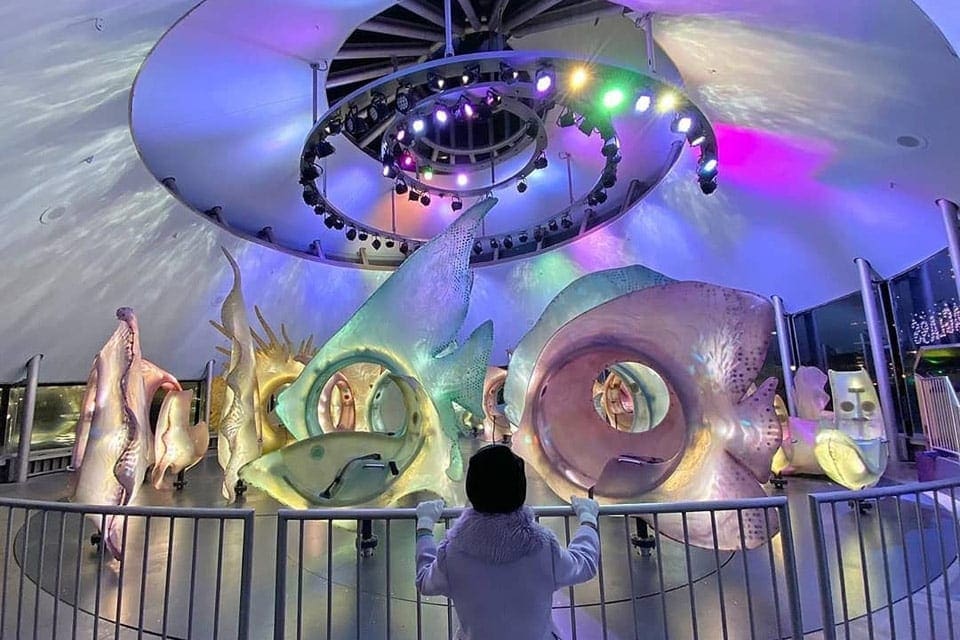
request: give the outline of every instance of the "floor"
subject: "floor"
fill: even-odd
[[[94,524],[76,515],[1,510],[0,542],[4,542],[1,623],[2,638],[70,638],[76,624],[77,637],[98,638],[236,638],[242,534],[238,522],[227,522],[221,535],[219,521],[129,518],[124,563],[101,558],[88,540]],[[643,556],[628,543],[637,523],[612,516],[602,521],[603,598],[599,579],[555,595],[554,618],[566,638],[774,638],[788,635],[789,616],[779,535],[771,545],[744,554],[689,548],[661,537],[659,552]],[[835,611],[841,612],[840,591],[846,596],[850,638],[867,637],[868,621],[876,637],[909,637],[911,621],[918,637],[947,638],[953,629],[960,638],[960,620],[946,621],[946,603],[958,601],[957,524],[954,514],[923,496],[901,501],[898,522],[897,505],[889,500],[863,515],[843,504],[825,519],[831,563],[839,541],[844,571],[844,589],[834,575]],[[307,522],[302,531],[294,524],[287,538],[286,638],[416,638],[419,617],[422,638],[449,638],[456,616],[443,599],[425,597],[419,605],[413,579],[413,525],[409,522],[373,523],[380,543],[371,557],[358,556],[355,523]],[[276,512],[282,505],[251,489],[242,506],[256,509],[251,599],[251,638],[268,638],[274,631]],[[821,478],[792,478],[786,489],[795,539],[804,631],[816,638],[821,618],[807,493],[838,488]],[[221,506],[217,461],[210,457],[189,473],[189,484],[183,491],[142,489],[138,504],[173,506]],[[56,474],[0,488],[0,495],[62,500],[70,494],[69,474]],[[528,500],[532,505],[560,503],[538,478],[529,479]],[[547,518],[542,521],[564,540],[563,519]],[[884,603],[894,602],[893,634]],[[857,529],[858,518],[864,542],[862,559]],[[866,618],[868,591],[874,616]],[[907,467],[893,472],[908,478]],[[931,626],[927,607],[935,613]]]

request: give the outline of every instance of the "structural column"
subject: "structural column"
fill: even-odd
[[[954,280],[958,296],[958,300],[960,300],[960,229],[958,229],[958,213],[960,209],[957,204],[949,200],[939,198],[936,202],[941,211],[946,232],[948,244],[948,249],[954,274]]]
[[[27,362],[27,371],[23,417],[20,429],[17,465],[17,482],[21,483],[26,482],[29,468],[29,461],[36,400],[36,395],[39,378],[39,368],[42,354],[36,354]]]
[[[895,413],[895,404],[889,379],[889,365],[884,347],[886,331],[884,320],[878,306],[873,283],[873,270],[869,262],[862,258],[855,258],[859,274],[862,300],[869,337],[878,393],[882,411],[887,439],[899,458],[903,458],[903,447],[896,424]]]
[[[206,362],[204,373],[205,378],[204,391],[204,417],[208,430],[210,426],[212,399],[212,389],[214,373],[215,360],[211,359]]]
[[[792,341],[791,329],[787,320],[782,300],[779,296],[773,295],[772,300],[774,306],[776,327],[779,351],[781,361],[787,406],[789,415],[796,416],[796,409],[793,378],[794,373],[791,347]]]

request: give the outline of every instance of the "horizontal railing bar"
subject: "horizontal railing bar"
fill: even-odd
[[[659,503],[642,503],[604,506],[600,507],[600,516],[611,516],[682,513],[777,508],[788,503],[786,496],[770,496],[770,497],[745,500]],[[277,517],[288,520],[308,520],[323,519],[346,520],[372,520],[415,519],[417,510],[410,508],[393,508],[389,509],[371,508],[330,508],[326,509],[278,509]],[[573,515],[572,507],[564,505],[530,507],[536,517],[560,517]],[[465,509],[461,507],[444,509],[441,519],[458,517]]]
[[[18,498],[0,497],[0,507],[17,508],[98,515],[157,516],[165,516],[183,518],[219,519],[243,520],[254,515],[255,511],[251,508],[182,507],[145,506],[133,505],[97,505],[33,500]]]
[[[847,490],[815,493],[809,494],[809,498],[819,504],[828,503],[845,502],[851,500],[861,500],[885,497],[892,497],[910,494],[930,492],[951,487],[960,487],[960,478],[955,478],[921,483],[916,483],[878,487],[860,490]]]

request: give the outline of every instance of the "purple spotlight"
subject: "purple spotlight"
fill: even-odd
[[[462,107],[462,112],[465,118],[473,118],[475,114],[474,106],[465,100]]]
[[[438,104],[435,109],[434,113],[434,117],[437,123],[441,125],[446,124],[449,118],[449,114],[448,110],[445,106]]]
[[[418,134],[423,132],[425,128],[425,121],[421,118],[416,118],[412,123],[412,128],[413,132]]]
[[[468,178],[466,174],[460,173],[457,177],[457,185],[464,188],[468,183]]]
[[[544,93],[551,89],[554,82],[553,71],[548,67],[543,67],[536,72],[535,81],[535,88],[538,93]]]

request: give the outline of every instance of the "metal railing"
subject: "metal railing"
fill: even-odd
[[[955,627],[950,584],[960,573],[957,568],[960,533],[956,500],[960,479],[935,482],[809,495],[816,557],[823,637],[832,640],[841,632],[846,639],[869,637],[955,639],[960,633]],[[841,530],[856,526],[855,545],[841,536]],[[838,512],[837,503],[854,507]]]
[[[960,404],[950,379],[946,376],[929,377],[917,375],[915,377],[922,425],[931,449],[936,449],[960,455]]]
[[[559,592],[554,598],[554,620],[570,640],[613,637],[802,638],[802,625],[792,530],[785,496],[752,500],[603,506],[600,519],[601,557],[597,579]],[[309,637],[330,640],[342,638],[454,638],[457,614],[448,598],[420,596],[415,587],[415,511],[411,509],[353,509],[297,510],[283,509],[278,512],[274,640]],[[761,509],[764,516],[775,514],[781,530],[769,543],[749,551],[730,552],[718,549],[718,516],[733,515],[744,541],[744,512]],[[571,507],[535,507],[537,520],[555,532],[560,542],[568,545],[571,535]],[[710,550],[684,544],[694,520],[710,527],[715,547]],[[678,517],[683,524],[684,540],[674,541],[658,533],[660,520]],[[626,565],[629,580],[608,581],[604,568],[614,562]],[[678,602],[692,614],[682,619],[668,613]],[[442,515],[447,526],[462,510],[448,509]],[[344,554],[344,535],[355,546],[353,553]],[[763,517],[769,532],[771,518]]]
[[[112,629],[112,637],[231,638],[249,638],[253,544],[254,510],[238,509],[97,506],[0,498],[0,535],[3,539],[2,576],[0,583],[0,637],[21,639],[104,638]],[[108,525],[108,517],[114,517],[122,553],[115,561],[98,532]]]

